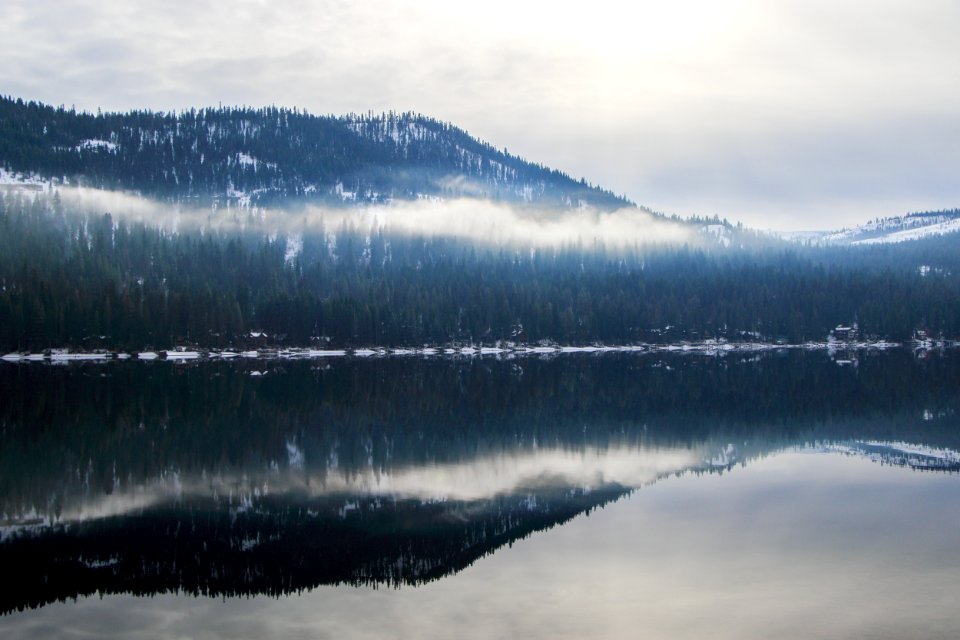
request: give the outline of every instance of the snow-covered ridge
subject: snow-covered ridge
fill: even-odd
[[[874,220],[858,226],[837,231],[796,234],[780,234],[784,239],[811,242],[817,244],[834,245],[838,244],[859,245],[897,243],[960,232],[960,209],[939,212],[917,213]]]
[[[941,221],[923,226],[912,227],[889,233],[887,235],[873,238],[866,238],[852,242],[852,244],[863,244],[896,243],[928,237],[944,235],[960,231],[960,218],[955,218]]]

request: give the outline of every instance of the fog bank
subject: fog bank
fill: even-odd
[[[550,210],[475,199],[396,201],[388,204],[330,207],[308,205],[285,208],[238,206],[231,200],[206,207],[181,203],[164,203],[131,193],[79,187],[62,187],[57,191],[66,210],[80,210],[89,213],[108,213],[118,219],[141,223],[175,232],[219,232],[258,231],[267,234],[334,234],[343,229],[413,236],[440,236],[500,246],[558,247],[565,245],[577,245],[587,248],[597,244],[612,249],[654,244],[682,243],[691,239],[690,229],[682,223],[657,217],[639,208],[630,207],[608,212],[587,207],[565,210]]]

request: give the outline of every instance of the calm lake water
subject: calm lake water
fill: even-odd
[[[391,358],[177,364],[132,362],[0,366],[0,560],[6,584],[0,599],[2,638],[82,637],[153,638],[535,637],[686,638],[956,638],[960,620],[960,352],[920,354],[899,350],[842,355],[798,351],[752,355],[601,354],[551,357]]]

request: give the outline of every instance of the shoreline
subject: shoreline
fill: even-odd
[[[335,358],[432,357],[469,357],[486,356],[513,357],[616,353],[685,353],[709,355],[718,355],[730,353],[755,353],[783,350],[846,352],[879,351],[902,348],[926,351],[960,346],[959,341],[921,341],[893,342],[884,340],[874,341],[814,341],[801,343],[751,342],[730,342],[714,340],[659,344],[645,343],[630,345],[591,345],[587,346],[514,344],[490,346],[475,345],[457,346],[383,347],[378,346],[337,349],[317,349],[305,347],[267,348],[244,350],[179,347],[170,350],[144,351],[78,351],[67,349],[49,349],[42,352],[11,352],[0,356],[0,362],[13,363],[48,363],[136,361],[142,362],[163,361],[174,362],[244,360],[258,361],[273,360],[301,360]]]

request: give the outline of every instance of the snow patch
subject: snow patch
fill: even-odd
[[[91,150],[95,151],[104,150],[111,153],[115,153],[119,146],[115,143],[110,141],[99,139],[86,139],[76,146],[77,151]]]
[[[291,234],[287,239],[285,254],[284,259],[286,264],[292,264],[298,255],[302,252],[303,246],[303,241],[302,234]]]
[[[292,441],[285,442],[288,456],[288,468],[293,469],[301,470],[304,468],[305,458],[303,451],[298,447],[296,443]]]

